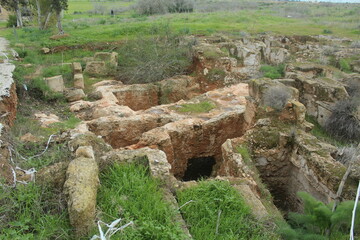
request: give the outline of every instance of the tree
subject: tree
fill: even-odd
[[[68,0],[33,0],[32,2],[33,7],[36,9],[39,28],[42,30],[47,29],[49,23],[52,15],[55,12],[57,20],[57,26],[59,30],[59,34],[63,34],[64,33],[61,22],[61,13],[63,10],[67,10],[68,6]]]
[[[21,10],[21,6],[26,6],[28,2],[25,0],[0,0],[0,5],[7,9],[7,10],[15,12],[15,13],[17,20],[17,27],[23,27],[22,15]]]
[[[54,11],[55,11],[57,18],[57,25],[59,32],[59,34],[64,34],[64,33],[61,22],[61,12],[68,9],[68,0],[51,0],[51,3]]]

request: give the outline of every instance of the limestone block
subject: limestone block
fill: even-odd
[[[74,74],[78,74],[82,73],[82,68],[81,63],[77,62],[75,62],[72,64],[73,72]]]
[[[77,73],[79,74],[75,74],[74,77],[74,88],[83,89],[85,88],[84,83],[84,78],[82,73]]]
[[[53,77],[47,78],[44,79],[45,82],[52,91],[59,92],[63,92],[65,88],[63,79],[62,75],[58,75]]]

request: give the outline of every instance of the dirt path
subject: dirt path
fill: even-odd
[[[9,61],[10,56],[9,51],[9,45],[8,41],[4,38],[0,37],[0,101],[3,96],[5,96],[9,97],[10,95],[10,89],[13,82],[12,72],[14,71],[15,67],[16,66]]]

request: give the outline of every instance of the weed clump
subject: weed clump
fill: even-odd
[[[237,239],[280,239],[271,231],[266,229],[257,221],[252,217],[250,209],[246,204],[242,197],[228,182],[212,180],[213,181],[202,181],[194,187],[186,189],[177,193],[179,204],[183,206],[181,209],[182,214],[189,227],[190,232],[194,239],[220,240]]]
[[[116,218],[123,218],[127,222],[134,221],[134,227],[126,229],[115,234],[113,238],[120,239],[129,239],[133,240],[142,239],[151,239],[156,240],[171,239],[176,240],[185,238],[179,225],[174,224],[175,215],[175,211],[168,203],[164,201],[162,190],[160,188],[160,182],[150,177],[147,168],[141,165],[128,164],[126,165],[115,165],[105,171],[101,176],[102,187],[100,189],[98,196],[98,204],[100,212],[100,219],[106,222],[111,222]]]
[[[360,120],[358,119],[359,115],[360,101],[359,99],[354,98],[347,100],[339,101],[335,106],[332,113],[326,122],[325,129],[334,137],[340,140],[348,142],[356,142],[360,141]]]
[[[265,106],[268,106],[276,110],[282,110],[282,109],[290,98],[291,98],[291,95],[288,88],[284,86],[272,86],[274,87],[270,87],[265,91],[263,100]]]
[[[0,187],[0,239],[71,239],[71,229],[66,210],[65,211],[66,204],[61,195],[53,190],[39,186],[34,183],[30,183],[26,185],[19,185],[14,189]]]
[[[283,77],[285,73],[285,66],[284,64],[280,64],[276,66],[267,65],[263,65],[260,69],[260,70],[263,74],[263,76],[269,78],[274,79],[278,79]]]

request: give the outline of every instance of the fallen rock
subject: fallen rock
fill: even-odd
[[[47,78],[44,78],[45,83],[46,83],[51,90],[57,92],[63,92],[65,88],[64,83],[64,81],[62,75],[60,75],[56,76]]]
[[[67,100],[67,101],[72,102],[81,100],[86,96],[83,90],[81,89],[68,89],[65,94],[65,96]]]
[[[47,127],[52,124],[55,123],[60,122],[60,121],[59,117],[53,114],[50,114],[48,115],[44,113],[36,113],[35,115],[34,113],[35,119],[36,119],[40,122],[42,127]]]
[[[35,143],[41,141],[41,139],[40,138],[35,136],[30,133],[28,133],[20,137],[20,140],[23,142],[28,142]]]
[[[42,53],[45,54],[46,54],[50,53],[50,49],[45,47],[41,49]]]

